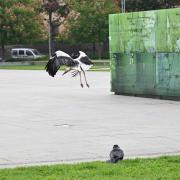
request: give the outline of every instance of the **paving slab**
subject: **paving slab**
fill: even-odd
[[[180,153],[180,101],[175,101],[125,96],[117,96],[110,92],[110,72],[87,72],[87,77],[91,88],[84,87],[83,90],[79,84],[79,77],[73,78],[69,75],[62,77],[60,71],[55,78],[50,77],[45,71],[5,70],[0,70],[0,168],[15,166],[30,165],[48,163],[48,164],[57,163],[76,162],[108,159],[109,153],[114,143],[117,144],[125,151],[125,157],[147,156],[165,154],[175,154]]]

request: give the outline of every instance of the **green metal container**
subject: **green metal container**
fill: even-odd
[[[111,90],[117,94],[141,95],[144,96],[159,96],[165,98],[179,99],[180,95],[180,8],[174,8],[176,9],[171,9],[152,11],[137,12],[131,13],[113,14],[109,16],[109,34],[110,48],[111,70]]]

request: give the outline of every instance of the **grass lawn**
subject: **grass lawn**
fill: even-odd
[[[86,179],[93,180],[91,179],[102,180],[130,180],[134,179],[141,180],[141,179],[146,180],[180,180],[180,155],[178,156],[167,156],[156,158],[128,160],[125,160],[116,164],[112,164],[103,162],[95,162],[75,164],[63,165],[40,166],[23,168],[7,169],[0,169],[0,180],[62,180],[60,179],[67,180],[77,180]]]
[[[15,70],[44,70],[45,68],[45,66],[39,65],[24,65],[18,66],[12,65],[10,66],[0,66],[0,69],[4,69]],[[93,66],[92,68],[92,72],[93,70],[98,71],[111,71],[106,68],[109,68],[109,66]],[[65,68],[61,68],[62,70]],[[91,69],[90,70],[91,72]]]
[[[9,66],[0,66],[0,69],[4,69],[15,70],[44,70],[44,66],[38,65],[24,65],[18,66],[13,65]]]

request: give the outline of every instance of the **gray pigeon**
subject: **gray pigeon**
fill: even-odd
[[[108,161],[112,163],[116,163],[120,160],[123,160],[124,154],[124,153],[122,149],[120,149],[118,145],[114,145],[113,148],[110,153],[110,161]]]

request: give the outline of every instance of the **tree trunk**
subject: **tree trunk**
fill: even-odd
[[[5,61],[5,46],[3,36],[2,32],[1,34],[1,43],[2,57],[2,61]]]
[[[2,54],[2,61],[5,61],[5,47],[3,43],[1,44]]]
[[[97,58],[95,57],[96,55],[96,44],[97,43],[93,42],[93,58]]]

